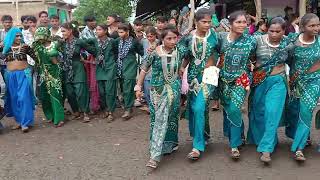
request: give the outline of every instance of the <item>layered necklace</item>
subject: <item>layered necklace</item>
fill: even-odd
[[[160,48],[160,52],[159,56],[161,57],[162,67],[163,74],[166,82],[170,84],[174,82],[177,78],[178,72],[178,63],[177,56],[178,58],[177,50],[176,48],[171,54],[170,54],[166,52],[163,45],[161,45]],[[170,62],[168,63],[168,59],[170,58]],[[169,70],[168,68],[168,64],[169,64]]]
[[[19,55],[21,51],[21,45],[17,46],[13,47],[14,46],[11,47],[13,59],[16,59],[17,57],[17,55]]]
[[[205,58],[206,56],[207,44],[207,40],[208,38],[211,34],[210,30],[209,30],[206,35],[205,37],[200,37],[196,35],[196,33],[194,34],[192,38],[192,42],[191,46],[192,54],[195,58],[195,63],[197,66],[200,65]],[[197,41],[201,42],[202,40],[202,49],[201,53],[202,51],[201,57],[198,57],[197,54],[198,50],[199,52],[197,45]]]

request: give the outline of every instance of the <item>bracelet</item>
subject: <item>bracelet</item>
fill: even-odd
[[[137,84],[136,86],[135,84],[134,91],[141,91],[142,87],[142,86]]]

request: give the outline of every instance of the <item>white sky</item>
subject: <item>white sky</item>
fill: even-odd
[[[79,1],[77,0],[63,0],[69,3],[71,3],[75,4]]]

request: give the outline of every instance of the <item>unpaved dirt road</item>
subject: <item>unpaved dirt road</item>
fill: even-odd
[[[307,162],[300,166],[292,159],[292,155],[289,151],[291,141],[284,136],[283,129],[279,129],[280,144],[272,157],[274,162],[269,166],[265,166],[259,162],[259,155],[255,150],[254,146],[247,145],[242,150],[242,159],[237,162],[230,161],[227,142],[222,133],[222,112],[211,112],[210,120],[212,127],[212,141],[208,146],[207,150],[199,161],[194,163],[189,162],[186,158],[187,153],[192,149],[188,134],[187,121],[180,120],[180,147],[178,151],[171,155],[163,158],[159,168],[151,172],[144,166],[148,158],[148,143],[149,119],[147,115],[139,110],[135,110],[136,116],[129,121],[125,122],[119,119],[109,125],[102,119],[96,118],[90,123],[84,124],[79,121],[68,121],[64,127],[58,129],[45,122],[41,113],[37,113],[36,124],[32,131],[27,134],[23,134],[19,131],[9,130],[13,120],[7,118],[2,121],[6,128],[0,136],[0,180],[88,180],[145,179],[180,179],[187,180],[195,179],[200,180],[204,179],[219,180],[320,180],[320,153],[316,153],[316,143],[320,138],[319,131],[313,130],[312,135],[314,145],[306,149]],[[121,110],[118,110],[117,117],[121,115]]]

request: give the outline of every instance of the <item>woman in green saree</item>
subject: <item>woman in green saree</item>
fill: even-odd
[[[300,161],[305,161],[306,159],[303,153],[310,131],[313,113],[320,95],[320,38],[318,37],[319,29],[319,19],[317,15],[310,13],[305,15],[301,19],[300,28],[303,32],[300,34],[292,34],[288,37],[292,36],[296,38],[295,47],[290,54],[292,55],[292,60],[289,64],[290,68],[290,97],[286,114],[287,122],[286,133],[288,137],[293,138],[293,143],[290,150],[295,153],[295,160]]]
[[[150,108],[151,120],[150,127],[150,145],[149,149],[150,153],[150,159],[146,166],[152,168],[157,168],[160,159],[163,154],[169,154],[178,149],[178,124],[180,113],[180,98],[181,80],[178,73],[182,62],[181,58],[184,50],[184,46],[176,46],[179,33],[174,27],[167,27],[162,33],[161,37],[163,42],[163,45],[157,47],[155,51],[151,52],[147,56],[143,61],[141,67],[141,72],[139,76],[138,81],[134,89],[135,89],[137,98],[142,98],[142,90],[144,79],[148,71],[152,68],[152,73],[150,97],[151,102],[149,106]]]
[[[242,106],[246,97],[247,92],[250,88],[250,83],[249,76],[251,75],[252,65],[250,58],[254,53],[255,45],[255,41],[254,37],[244,33],[247,23],[245,13],[241,11],[238,11],[231,14],[229,19],[230,21],[231,29],[230,33],[219,33],[218,38],[218,51],[220,54],[220,58],[218,66],[220,69],[221,67],[219,84],[221,103],[224,109],[224,133],[229,139],[231,150],[231,157],[234,159],[240,159],[240,153],[238,147],[243,144],[243,140],[241,136],[243,132],[244,128],[241,109]]]
[[[38,65],[40,76],[40,84],[41,82],[40,90],[41,94],[42,106],[43,111],[46,118],[49,122],[53,122],[56,127],[61,127],[64,123],[64,105],[63,100],[61,68],[59,67],[59,63],[57,59],[59,55],[58,48],[58,42],[51,41],[50,32],[49,28],[43,27],[39,27],[35,33],[35,40],[32,45],[38,58]]]

